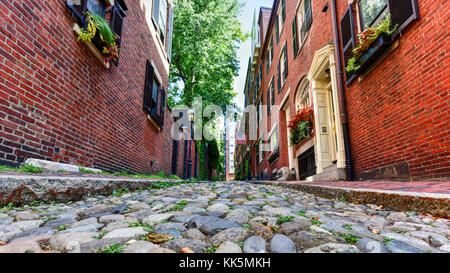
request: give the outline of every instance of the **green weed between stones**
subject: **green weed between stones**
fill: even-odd
[[[306,217],[306,212],[304,211],[300,211],[296,214],[298,215],[306,218],[310,218],[307,216]]]
[[[384,238],[383,243],[386,244],[394,240],[393,238]]]
[[[247,229],[252,232],[253,230],[254,232],[254,228],[251,226],[247,224],[242,225],[242,227],[246,229]]]
[[[294,217],[292,216],[286,216],[278,215],[277,224],[280,225],[284,224],[284,223],[292,221]]]
[[[206,253],[215,253],[215,251],[216,251],[218,247],[216,246],[211,246],[213,247],[203,248],[203,252]]]
[[[176,206],[170,209],[166,210],[164,211],[166,212],[176,211],[180,211],[182,210],[189,204],[188,201],[184,200],[179,202],[175,205]]]
[[[128,191],[126,188],[123,188],[119,189],[113,191],[113,196],[118,197],[120,197],[125,194],[129,192]]]
[[[20,167],[12,167],[1,165],[0,166],[0,171],[18,172],[35,173],[42,173],[42,169],[29,164],[25,164]]]
[[[57,231],[61,231],[66,230],[70,228],[70,225],[64,224],[66,225],[62,225],[57,227]]]
[[[360,239],[350,234],[347,234],[343,235],[339,235],[344,239],[345,239],[348,244],[353,245],[357,244],[357,243]]]
[[[124,249],[124,247],[119,244],[113,244],[113,245],[106,247],[97,251],[97,253],[122,253]]]
[[[317,220],[313,219],[314,220],[311,220],[312,225],[313,225],[319,226],[323,223]]]

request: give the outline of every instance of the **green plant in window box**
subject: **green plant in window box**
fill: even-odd
[[[312,133],[313,110],[311,106],[307,106],[298,111],[298,112],[291,121],[288,126],[290,130],[291,135],[290,136],[290,145],[296,145],[300,143],[304,140],[310,137]]]
[[[361,66],[358,61],[361,56],[368,51],[372,44],[382,35],[391,36],[395,32],[398,27],[398,25],[391,29],[391,20],[389,15],[378,27],[374,28],[369,27],[362,32],[358,34],[358,45],[352,50],[353,56],[348,60],[348,64],[346,68],[346,72],[350,72],[360,70]]]
[[[110,60],[117,61],[119,54],[119,49],[117,45],[117,41],[119,37],[113,33],[107,22],[101,17],[96,15],[91,14],[90,12],[86,12],[86,17],[87,27],[81,30],[78,40],[85,42],[85,41],[92,42],[94,38],[95,40],[97,33],[100,39],[102,48],[101,50],[107,64]]]

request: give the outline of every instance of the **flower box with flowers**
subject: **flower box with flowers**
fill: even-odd
[[[386,50],[392,43],[392,33],[396,30],[397,26],[390,30],[391,23],[390,18],[389,16],[381,25],[376,28],[368,28],[362,32],[358,34],[359,45],[353,49],[353,56],[348,62],[346,69],[348,72],[355,71],[360,74],[373,64]]]
[[[312,134],[313,124],[312,126],[313,118],[313,110],[311,106],[307,106],[298,111],[291,122],[290,122],[288,126],[290,130],[291,135],[290,136],[290,144],[295,145],[299,144],[304,140],[309,138]]]
[[[117,41],[121,38],[114,34],[106,21],[101,17],[92,14],[86,11],[85,18],[85,26],[83,29],[79,28],[77,24],[75,24],[74,29],[78,36],[78,40],[85,42],[96,57],[100,60],[102,60],[105,67],[109,68],[109,61],[117,61],[119,54],[119,49],[117,45]]]
[[[268,157],[268,162],[271,164],[279,157],[280,153],[279,154],[279,149],[275,149],[277,150],[271,152]]]

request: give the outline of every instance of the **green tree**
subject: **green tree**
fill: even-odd
[[[236,94],[233,88],[234,77],[238,75],[239,63],[237,56],[238,43],[246,39],[241,29],[241,25],[238,19],[242,6],[237,0],[175,0],[174,15],[173,45],[170,79],[169,104],[172,108],[180,103],[192,107],[194,97],[202,97],[204,106],[214,104],[222,107],[231,104]]]
[[[195,97],[201,97],[203,110],[209,105],[219,105],[224,112],[227,105],[232,104],[236,93],[233,89],[234,79],[239,73],[239,61],[237,57],[237,51],[239,43],[245,40],[248,36],[243,34],[238,18],[243,5],[237,0],[175,0],[174,13],[174,19],[172,60],[170,71],[169,106],[185,105],[193,107]],[[200,148],[200,177],[204,178],[210,174],[213,169],[223,170],[223,163],[220,144],[220,132],[213,141],[197,141]],[[204,125],[214,116],[210,118],[203,118]],[[208,154],[208,164],[204,163]],[[216,129],[215,127],[207,130]]]

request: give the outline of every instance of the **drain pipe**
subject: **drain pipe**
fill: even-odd
[[[337,75],[338,79],[337,83],[339,103],[339,108],[341,123],[343,131],[344,145],[345,149],[346,163],[346,176],[347,180],[352,181],[354,180],[354,164],[352,159],[351,148],[349,133],[349,129],[346,104],[344,92],[343,68],[342,64],[339,34],[338,27],[337,11],[336,4],[336,0],[331,0],[332,25],[333,29],[335,45],[335,56],[337,64]]]

